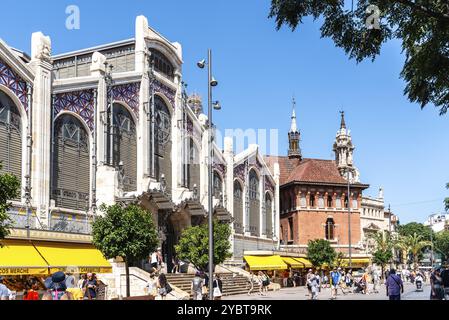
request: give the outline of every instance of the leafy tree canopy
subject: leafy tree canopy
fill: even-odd
[[[0,240],[4,239],[9,233],[9,229],[11,226],[11,221],[7,212],[10,206],[9,200],[16,198],[20,195],[20,183],[19,179],[15,176],[11,174],[7,173],[0,173]],[[1,162],[0,164],[0,170],[2,167]],[[0,246],[2,245],[0,241]]]
[[[117,257],[121,257],[126,261],[130,261],[134,259],[141,259],[146,257],[157,248],[158,242],[158,237],[151,214],[145,210],[136,205],[131,205],[124,207],[116,204],[111,206],[102,205],[100,209],[104,214],[104,216],[97,217],[92,226],[93,240],[93,244],[109,259]]]
[[[446,261],[449,259],[449,230],[443,230],[445,231],[438,232],[436,235],[434,246],[435,251],[440,253],[443,254]]]
[[[331,267],[337,258],[337,254],[335,250],[331,245],[329,241],[322,239],[317,239],[315,240],[309,240],[308,244],[307,255],[307,259],[311,262],[314,267],[320,267],[325,263]]]
[[[342,48],[349,57],[359,62],[367,58],[373,60],[379,55],[383,44],[392,39],[398,39],[402,45],[402,49],[405,54],[405,61],[401,74],[406,83],[404,93],[411,102],[418,102],[423,109],[427,104],[432,103],[439,108],[440,114],[446,113],[449,106],[449,83],[447,75],[449,74],[449,1],[442,0],[354,0],[354,8],[351,8],[351,3],[343,0],[272,0],[269,18],[275,18],[278,30],[285,24],[293,30],[299,26],[305,17],[310,16],[321,22],[321,36],[332,39],[337,47]],[[379,28],[372,28],[374,20],[372,18],[375,13],[372,9],[366,11],[370,5],[376,5],[380,10]]]
[[[421,237],[421,240],[428,241],[430,241],[433,236],[434,238],[434,233],[432,229],[428,226],[423,225],[422,223],[412,222],[407,224],[398,226],[398,231],[399,235],[403,237],[412,236],[416,234]]]
[[[209,259],[209,239],[208,224],[202,224],[202,225],[186,228],[182,233],[178,245],[174,246],[179,259],[187,261],[193,264],[198,270],[207,271]],[[213,224],[214,238],[214,265],[221,264],[228,258],[231,256],[230,250],[231,246],[229,239],[231,232],[229,224],[219,223],[215,220]]]

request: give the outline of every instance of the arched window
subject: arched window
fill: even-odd
[[[130,113],[123,105],[114,102],[114,122],[115,126],[114,143],[113,164],[117,167],[121,162],[123,165],[123,191],[135,191],[137,187],[137,144],[136,125]]]
[[[156,178],[159,182],[162,174],[164,174],[166,186],[169,192],[171,189],[172,174],[171,171],[172,167],[171,156],[171,149],[172,145],[171,134],[171,115],[167,106],[161,97],[155,94],[155,164]]]
[[[326,221],[325,230],[325,238],[328,240],[333,240],[334,238],[334,230],[335,226],[334,221],[332,218],[328,218]]]
[[[311,194],[310,195],[309,201],[309,205],[311,208],[315,207],[315,195]]]
[[[233,207],[234,217],[234,228],[236,233],[242,234],[244,230],[243,227],[243,194],[242,187],[239,181],[235,179],[233,187],[234,199]]]
[[[151,48],[150,51],[152,55],[152,58],[154,62],[154,66],[155,70],[163,74],[167,77],[172,80],[174,79],[174,69],[170,61],[159,51],[155,49]]]
[[[344,201],[344,208],[348,208],[348,196],[345,196]]]
[[[265,206],[265,213],[266,211],[265,218],[264,226],[265,230],[265,234],[270,238],[273,236],[272,223],[272,199],[269,193],[266,193]]]
[[[223,193],[223,182],[221,178],[221,177],[217,171],[214,171],[213,182],[214,193],[213,194],[215,198],[220,200],[221,201],[222,201]]]
[[[333,201],[331,200],[333,200],[331,195],[328,195],[327,200],[327,206],[328,208],[332,208],[333,207],[332,203]]]
[[[88,133],[80,121],[74,116],[66,114],[56,118],[54,128],[53,149],[52,162],[53,160],[52,189],[52,197],[57,207],[86,211],[89,207],[90,177],[89,138]]]
[[[258,236],[260,235],[259,225],[260,221],[260,200],[259,191],[259,178],[256,172],[252,169],[249,173],[249,230],[251,235]]]
[[[6,172],[15,175],[20,181],[22,176],[22,136],[21,132],[22,128],[20,113],[15,104],[9,96],[0,90],[0,162],[2,166],[0,172]]]

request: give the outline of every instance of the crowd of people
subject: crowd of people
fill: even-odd
[[[58,271],[46,279],[43,284],[45,288],[44,290],[40,290],[40,282],[36,279],[30,279],[27,284],[22,296],[22,300],[106,300],[106,290],[107,284],[101,280],[93,273],[81,274],[78,279],[72,274],[67,274],[61,271]],[[0,276],[0,300],[15,300],[16,296],[13,291],[8,288],[3,282],[4,278]]]

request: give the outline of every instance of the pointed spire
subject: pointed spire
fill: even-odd
[[[345,128],[346,130],[346,128],[344,116],[344,111],[340,111],[341,117],[341,124],[340,129],[341,129]]]
[[[297,132],[296,114],[295,112],[296,102],[294,96],[292,99],[292,108],[291,125],[290,132]]]

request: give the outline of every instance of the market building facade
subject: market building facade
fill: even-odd
[[[99,204],[136,203],[149,210],[155,220],[167,269],[171,270],[174,247],[185,227],[203,223],[211,210],[217,219],[232,226],[232,261],[243,262],[243,249],[270,250],[277,247],[279,242],[279,170],[270,171],[257,145],[251,145],[243,152],[235,155],[232,137],[225,137],[223,151],[214,142],[213,177],[213,208],[208,208],[208,119],[203,112],[200,96],[187,94],[182,77],[182,46],[178,43],[169,41],[150,27],[145,16],[137,16],[134,38],[62,54],[51,55],[51,39],[38,31],[32,35],[31,56],[10,47],[0,39],[0,160],[3,165],[2,172],[12,173],[21,178],[21,198],[14,199],[10,214],[15,225],[10,238],[26,239],[33,235],[42,240],[63,243],[90,243],[91,220],[101,213],[98,209]]]

